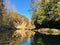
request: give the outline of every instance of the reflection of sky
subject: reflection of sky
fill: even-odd
[[[19,45],[31,45],[31,38],[29,38],[26,43],[25,43]]]

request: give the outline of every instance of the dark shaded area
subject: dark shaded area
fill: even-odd
[[[17,28],[13,26],[4,25],[6,26],[2,25],[4,26],[0,26],[0,30],[3,30],[1,31],[6,30],[11,30],[9,31],[14,30],[14,32]]]
[[[45,28],[51,28],[60,29],[60,20],[58,21],[51,20],[47,21],[44,20],[41,25],[35,22],[34,25],[35,23],[36,28],[34,29]]]
[[[56,36],[58,35],[53,36],[55,35],[47,35],[41,34],[38,32],[37,31],[33,38],[33,42],[31,42],[31,45],[60,45],[60,35]]]
[[[36,19],[34,22],[34,24],[36,28],[34,29],[38,29],[42,26],[37,22],[37,16]]]
[[[12,37],[14,32],[14,30],[0,30],[0,45],[14,45],[16,45],[14,44],[19,45],[15,43],[17,42],[21,42],[20,41],[21,34],[20,36],[19,34],[17,38],[15,34],[14,37]],[[12,44],[11,43],[12,41]]]

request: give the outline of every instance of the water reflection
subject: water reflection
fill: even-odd
[[[60,45],[60,36],[56,36],[46,35],[41,34],[38,32],[36,32],[34,36],[33,38],[32,36],[31,45]]]
[[[19,44],[22,45],[31,45],[31,38],[28,38],[27,42]]]
[[[10,44],[11,36],[12,38],[12,32],[14,31],[10,31],[6,30],[7,31],[3,30],[0,30],[0,45],[6,45]]]
[[[9,30],[5,30],[7,31],[4,30],[2,31],[0,31],[0,45],[24,45],[28,43],[29,44],[30,44],[30,40],[29,37],[31,36],[32,32],[31,31],[23,30],[15,30],[17,31]]]
[[[7,30],[5,31],[4,29],[4,31],[0,31],[0,45],[60,45],[60,36],[56,36],[46,35],[41,34],[38,32],[35,33],[33,37],[33,33],[31,31],[27,31],[25,29],[23,33],[23,31],[17,31],[19,30],[15,31],[9,30],[11,31]],[[17,33],[16,34],[16,32],[17,32]],[[32,35],[32,36],[31,37],[31,35]]]
[[[4,30],[2,31],[0,31],[0,45],[19,45],[20,43],[21,38],[22,39],[20,34],[14,34],[14,37],[13,35],[14,31],[10,30],[12,31],[6,30],[7,31]]]

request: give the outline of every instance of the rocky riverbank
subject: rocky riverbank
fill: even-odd
[[[59,29],[55,29],[45,28],[41,28],[37,30],[35,30],[33,31],[38,32],[42,34],[49,35],[60,35],[60,30]]]

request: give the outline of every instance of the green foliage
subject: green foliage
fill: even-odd
[[[42,4],[41,2],[40,6],[40,8],[38,4],[38,9],[37,7],[33,13],[32,18],[32,22],[33,24],[37,24],[42,25],[42,24],[52,20],[53,21],[55,22],[60,20],[60,0],[46,0],[44,1],[42,0]],[[48,24],[47,23],[47,25],[48,25]]]

